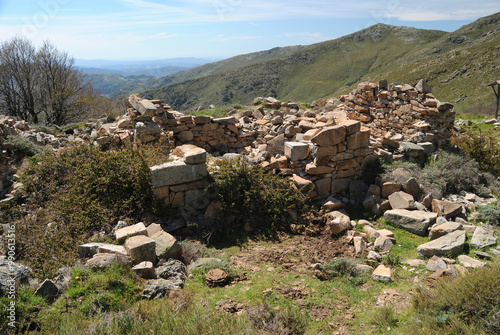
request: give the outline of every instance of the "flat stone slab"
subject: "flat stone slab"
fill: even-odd
[[[407,264],[412,267],[419,267],[425,265],[426,265],[425,261],[420,259],[409,259],[405,261],[402,263]]]
[[[151,172],[151,177],[153,188],[182,184],[204,179],[208,174],[206,163],[196,164],[187,164],[181,161],[175,161],[173,162],[165,163],[161,165],[154,166],[150,168]]]
[[[466,242],[466,235],[465,231],[455,231],[439,238],[423,244],[417,247],[417,255],[431,257],[435,255],[438,256],[448,256],[446,255],[454,256],[459,255],[463,250],[465,246]]]
[[[427,212],[423,211],[412,211],[404,209],[392,209],[394,210],[389,210],[384,213],[384,217],[388,222],[392,224],[400,227],[414,234],[422,236],[426,236],[428,232],[428,227],[432,225],[436,222],[437,217],[436,213]]]
[[[451,232],[458,230],[463,230],[463,226],[461,223],[453,222],[446,222],[444,223],[439,225],[435,227],[430,230],[429,235],[430,240],[433,240],[443,236]]]
[[[473,247],[477,249],[481,249],[486,247],[489,246],[494,245],[497,243],[497,239],[494,235],[494,230],[479,226],[475,230],[472,238],[470,244]]]
[[[133,225],[118,229],[115,232],[115,237],[118,242],[123,242],[128,238],[134,236],[142,235],[147,236],[147,229],[144,224],[145,223],[140,222],[138,223]]]
[[[466,255],[460,255],[459,257],[458,255],[458,260],[464,267],[469,268],[481,268],[485,266],[486,264],[485,262],[475,259]]]
[[[100,253],[112,253],[119,254],[127,256],[128,255],[127,251],[124,246],[120,245],[106,244],[102,244],[104,245],[99,246],[98,251]]]
[[[435,199],[433,200],[432,201],[432,211],[436,213],[441,216],[443,216],[447,218],[452,218],[457,216],[461,214],[462,212],[462,205],[452,202],[444,200],[439,200]]]

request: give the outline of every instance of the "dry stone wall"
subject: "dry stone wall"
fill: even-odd
[[[445,102],[441,102],[431,93],[431,88],[424,80],[420,80],[415,87],[410,85],[393,83],[388,85],[386,80],[382,80],[377,84],[365,82],[358,84],[357,88],[348,95],[340,97],[343,104],[338,107],[345,111],[349,119],[360,120],[366,127],[370,128],[372,134],[377,141],[373,144],[377,147],[398,148],[397,142],[404,141],[416,143],[429,142],[439,146],[447,145],[451,136],[451,131],[454,125],[455,115],[452,104]]]

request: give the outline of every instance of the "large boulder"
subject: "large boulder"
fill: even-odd
[[[435,223],[437,218],[437,214],[423,211],[412,211],[404,209],[395,209],[384,212],[384,216],[385,220],[392,224],[400,227],[414,234],[422,236],[426,236],[428,232],[428,228]]]
[[[395,278],[393,269],[389,266],[385,266],[384,264],[380,264],[373,272],[371,278],[374,280],[382,281],[393,282]]]
[[[144,285],[143,294],[142,292],[141,298],[150,300],[155,299],[159,299],[168,296],[169,292],[173,290],[181,289],[177,281],[173,280],[168,280],[160,278],[161,279],[152,279],[147,281]]]
[[[169,259],[169,260],[160,266],[156,270],[156,276],[160,278],[166,279],[168,280],[177,281],[177,286],[182,287],[184,286],[184,282],[186,278],[186,274],[187,270],[185,265],[181,261],[173,259]]]
[[[417,255],[431,257],[435,255],[438,256],[456,256],[463,252],[466,242],[466,235],[465,231],[461,230],[457,230],[439,238],[423,244],[417,247]]]

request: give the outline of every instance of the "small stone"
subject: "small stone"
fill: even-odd
[[[425,261],[424,261],[420,259],[409,259],[404,262],[404,264],[407,264],[413,267],[418,267],[422,266],[426,264]]]
[[[380,261],[381,259],[381,255],[378,253],[372,250],[368,252],[367,259],[371,260]]]
[[[355,253],[358,254],[363,253],[366,249],[366,241],[360,236],[355,236],[353,239],[354,243]]]
[[[400,192],[395,192],[390,195],[389,195],[388,199],[393,209],[415,209],[415,201],[412,195],[409,194],[402,191],[398,191]]]
[[[371,276],[373,280],[384,281],[393,282],[394,280],[394,273],[393,269],[389,266],[385,266],[384,264],[380,264],[374,271]]]
[[[325,215],[327,219],[327,225],[329,228],[331,233],[335,235],[340,233],[350,228],[351,228],[351,222],[350,218],[346,215],[338,211],[333,211],[335,212],[330,212]]]
[[[391,239],[392,238],[390,238],[386,236],[379,236],[375,241],[374,245],[375,251],[380,252],[385,252],[390,250],[393,246],[394,245]]]
[[[478,251],[474,251],[474,254],[480,258],[483,259],[494,259],[492,258],[494,257],[489,254],[485,252]]]
[[[149,261],[155,264],[156,262],[156,251],[155,253],[156,244],[154,240],[146,236],[142,235],[129,237],[125,243],[125,247],[130,255],[132,263],[134,264],[138,264],[144,261]]]
[[[447,267],[447,266],[443,259],[440,258],[436,256],[433,256],[428,262],[426,266],[426,269],[430,271],[435,271],[439,269],[446,269]]]
[[[393,182],[386,182],[382,185],[382,189],[381,192],[382,198],[388,199],[388,197],[392,194],[401,190],[401,185],[397,183]]]
[[[132,270],[136,272],[137,275],[145,279],[155,279],[156,277],[153,263],[149,261],[144,261],[132,267]]]

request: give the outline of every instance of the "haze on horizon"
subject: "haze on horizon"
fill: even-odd
[[[358,0],[353,3],[342,1],[320,0],[304,1],[292,0],[256,1],[230,0],[177,0],[173,1],[141,0],[76,1],[72,0],[0,0],[0,43],[16,36],[26,37],[38,45],[45,40],[49,40],[59,49],[78,59],[148,60],[184,57],[220,59],[242,54],[291,45],[306,45],[337,38],[357,31],[378,23],[427,29],[453,31],[481,17],[491,15],[500,10],[497,0],[464,0],[422,1],[415,3],[399,0],[378,1],[368,0]]]

